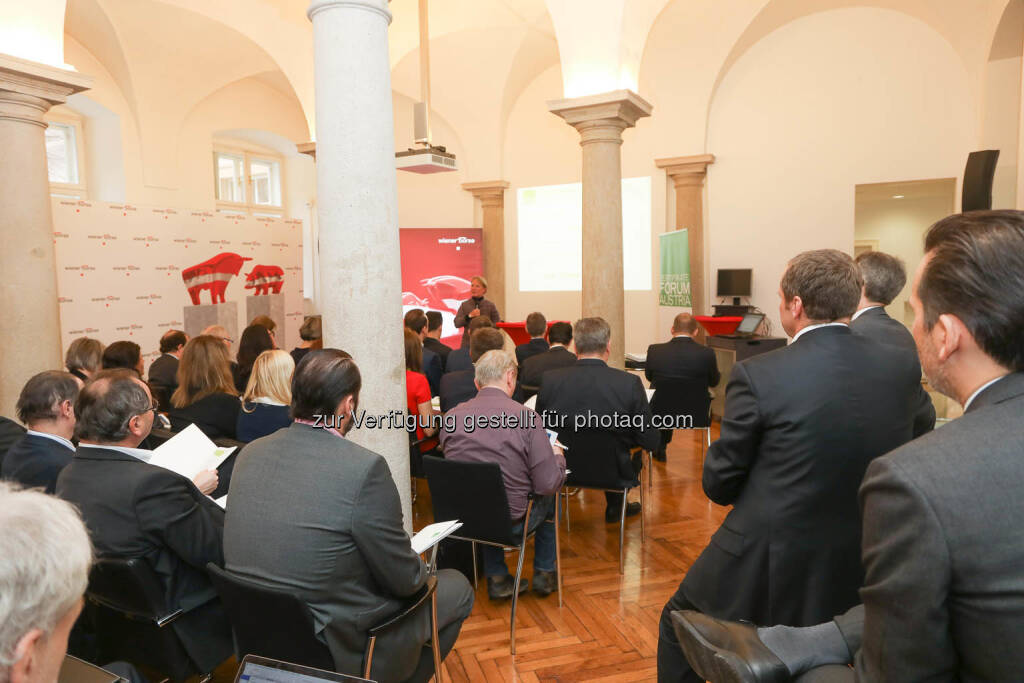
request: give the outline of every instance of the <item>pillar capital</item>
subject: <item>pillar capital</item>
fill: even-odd
[[[666,174],[673,179],[676,187],[687,186],[702,186],[706,175],[707,167],[715,162],[715,157],[711,154],[698,155],[664,158],[655,160],[656,166],[665,170]]]
[[[562,118],[581,133],[581,144],[585,145],[592,142],[613,142],[621,144],[621,134],[623,130],[634,126],[639,118],[649,116],[652,110],[652,105],[634,92],[627,90],[619,90],[611,92],[581,97],[548,101],[549,111]]]
[[[510,185],[509,181],[496,180],[490,181],[462,183],[462,189],[472,194],[474,198],[480,200],[482,208],[499,207],[503,207],[504,201],[504,192]]]
[[[69,95],[88,89],[92,84],[92,79],[76,72],[38,63],[0,53],[0,119],[12,120],[47,127],[42,117],[54,105],[64,103]]]
[[[345,9],[359,9],[377,13],[384,17],[389,25],[392,19],[392,15],[388,7],[390,0],[312,0],[307,11],[307,16],[311,21],[316,13],[323,11],[336,8]]]

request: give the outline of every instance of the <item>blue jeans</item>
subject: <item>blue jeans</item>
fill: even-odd
[[[530,531],[537,530],[534,539],[534,572],[554,572],[556,567],[555,523],[546,523],[545,520],[553,517],[556,494],[535,500],[530,515]],[[504,559],[504,551],[499,547],[481,544],[484,567],[484,573],[486,577],[500,578],[510,574]],[[513,535],[518,536],[523,533],[523,523],[521,521],[513,525]]]

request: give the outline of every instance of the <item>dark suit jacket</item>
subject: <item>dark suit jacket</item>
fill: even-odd
[[[440,397],[440,409],[443,414],[463,402],[474,398],[478,392],[475,383],[475,372],[472,367],[468,370],[447,373],[442,377]],[[516,386],[511,399],[520,403],[524,403],[525,399],[521,386],[517,380]]]
[[[166,410],[170,409],[169,399],[178,386],[176,375],[179,362],[178,358],[170,354],[164,354],[152,362],[149,369],[149,384],[162,409]]]
[[[460,349],[453,350],[449,355],[446,361],[445,373],[450,373],[472,369],[473,365],[470,359],[468,346]]]
[[[881,343],[893,345],[908,351],[907,362],[913,366],[920,377],[921,372],[917,349],[912,334],[903,324],[890,317],[883,307],[876,307],[867,310],[850,323],[850,328],[855,332]],[[924,389],[920,387],[914,398],[913,409],[915,417],[914,438],[934,429],[936,415],[933,402]]]
[[[16,422],[6,417],[0,417],[0,464],[1,466],[6,454],[13,444],[20,440],[26,432],[25,428]]]
[[[17,482],[26,488],[43,487],[48,494],[54,493],[58,475],[71,461],[75,451],[52,439],[32,434],[26,434],[12,446],[0,465],[0,473],[3,479]]]
[[[684,595],[702,611],[717,617],[798,626],[820,623],[858,603],[857,591],[863,579],[860,557],[861,527],[856,493],[869,462],[912,439],[911,401],[920,379],[906,362],[905,352],[852,333],[845,325],[810,330],[791,345],[735,364],[728,386],[720,438],[708,449],[702,481],[707,496],[717,504],[735,506],[683,580]]]
[[[519,378],[524,386],[541,387],[544,373],[550,370],[567,367],[574,365],[577,359],[575,355],[563,346],[557,346],[539,354],[527,358],[520,366]],[[527,394],[527,398],[536,392],[530,390]]]
[[[652,388],[657,389],[658,380],[688,380],[709,388],[718,384],[721,378],[713,349],[702,345],[689,337],[681,336],[664,343],[649,345],[645,365],[645,376],[652,384]]]
[[[522,344],[516,346],[515,350],[517,362],[521,367],[525,360],[535,355],[541,354],[545,352],[550,348],[548,342],[542,338],[535,338],[526,343]]]
[[[589,413],[597,416],[617,414],[630,416],[643,415],[642,426],[631,425],[608,430],[619,446],[620,454],[628,458],[628,450],[637,446],[653,451],[660,443],[659,431],[651,426],[651,411],[642,382],[638,376],[608,366],[600,359],[585,358],[577,360],[573,366],[546,371],[535,407],[545,420],[547,427],[559,433],[575,431],[575,415],[585,416]],[[625,467],[620,467],[625,475]]]
[[[403,600],[417,592],[427,578],[426,566],[412,550],[404,528],[399,495],[384,458],[326,430],[295,422],[291,427],[249,444],[239,457],[234,473],[225,529],[226,568],[260,584],[288,590],[308,603],[313,613],[318,637],[330,648],[338,672],[360,674],[367,629],[400,609]],[[421,646],[429,639],[429,613],[422,610],[420,616],[398,627],[377,641],[372,678],[383,681],[404,680],[416,666]]]
[[[190,424],[195,424],[212,440],[223,438],[236,439],[237,418],[241,408],[240,399],[236,396],[220,393],[207,396],[183,408],[172,408],[168,415],[174,432],[181,431]]]
[[[160,467],[150,465],[116,450],[79,447],[72,461],[59,475],[56,492],[58,496],[74,504],[81,512],[99,557],[144,558],[162,581],[168,606],[182,608],[187,614],[171,624],[189,655],[203,671],[210,671],[232,652],[230,629],[205,570],[207,562],[222,564],[224,511],[183,476]]]
[[[1024,540],[1021,521],[1024,517],[1024,458],[1024,373],[1018,372],[1001,379],[979,394],[962,417],[871,463],[860,490],[864,531],[863,554],[866,575],[861,594],[863,606],[835,619],[855,654],[856,675],[860,681],[1003,681],[1020,680],[1024,665]]]
[[[427,337],[424,341],[424,347],[432,351],[441,358],[442,372],[446,371],[446,365],[448,356],[452,349],[438,339],[431,337]]]
[[[441,379],[443,372],[441,358],[436,353],[426,348],[422,348],[422,354],[423,374],[427,377],[432,396],[439,395]]]
[[[463,329],[463,336],[461,342],[461,348],[468,348],[469,342],[469,325],[472,320],[469,315],[475,308],[479,308],[480,315],[489,317],[496,326],[501,320],[501,316],[495,304],[484,297],[478,306],[472,297],[462,302],[454,318],[454,327]]]

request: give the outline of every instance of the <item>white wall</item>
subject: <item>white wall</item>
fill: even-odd
[[[924,24],[901,13],[873,8],[853,8],[818,13],[795,21],[770,34],[737,61],[720,86],[711,109],[707,149],[718,157],[708,174],[710,264],[712,274],[716,268],[753,267],[753,303],[767,312],[775,330],[779,331],[777,286],[787,260],[800,251],[821,247],[852,251],[854,236],[854,188],[856,184],[922,178],[959,177],[968,152],[976,146],[974,111],[963,64],[947,42]]]
[[[1018,165],[1017,160],[1021,94],[1021,78],[1022,58],[1018,57],[994,60],[988,63],[985,85],[985,105],[983,117],[982,140],[979,147],[983,149],[999,149],[1000,154],[993,182],[993,208],[1015,208],[1016,201]]]

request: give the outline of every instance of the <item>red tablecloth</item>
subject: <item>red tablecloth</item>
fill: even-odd
[[[525,321],[520,322],[502,322],[497,324],[497,327],[507,332],[516,345],[527,343],[530,339],[530,335],[526,332],[525,325]],[[555,320],[547,322],[548,330],[555,322],[569,322],[567,321],[560,321]]]
[[[707,316],[694,316],[694,319],[698,321],[709,335],[730,334],[734,332],[743,318],[739,316],[723,316],[719,317]]]

